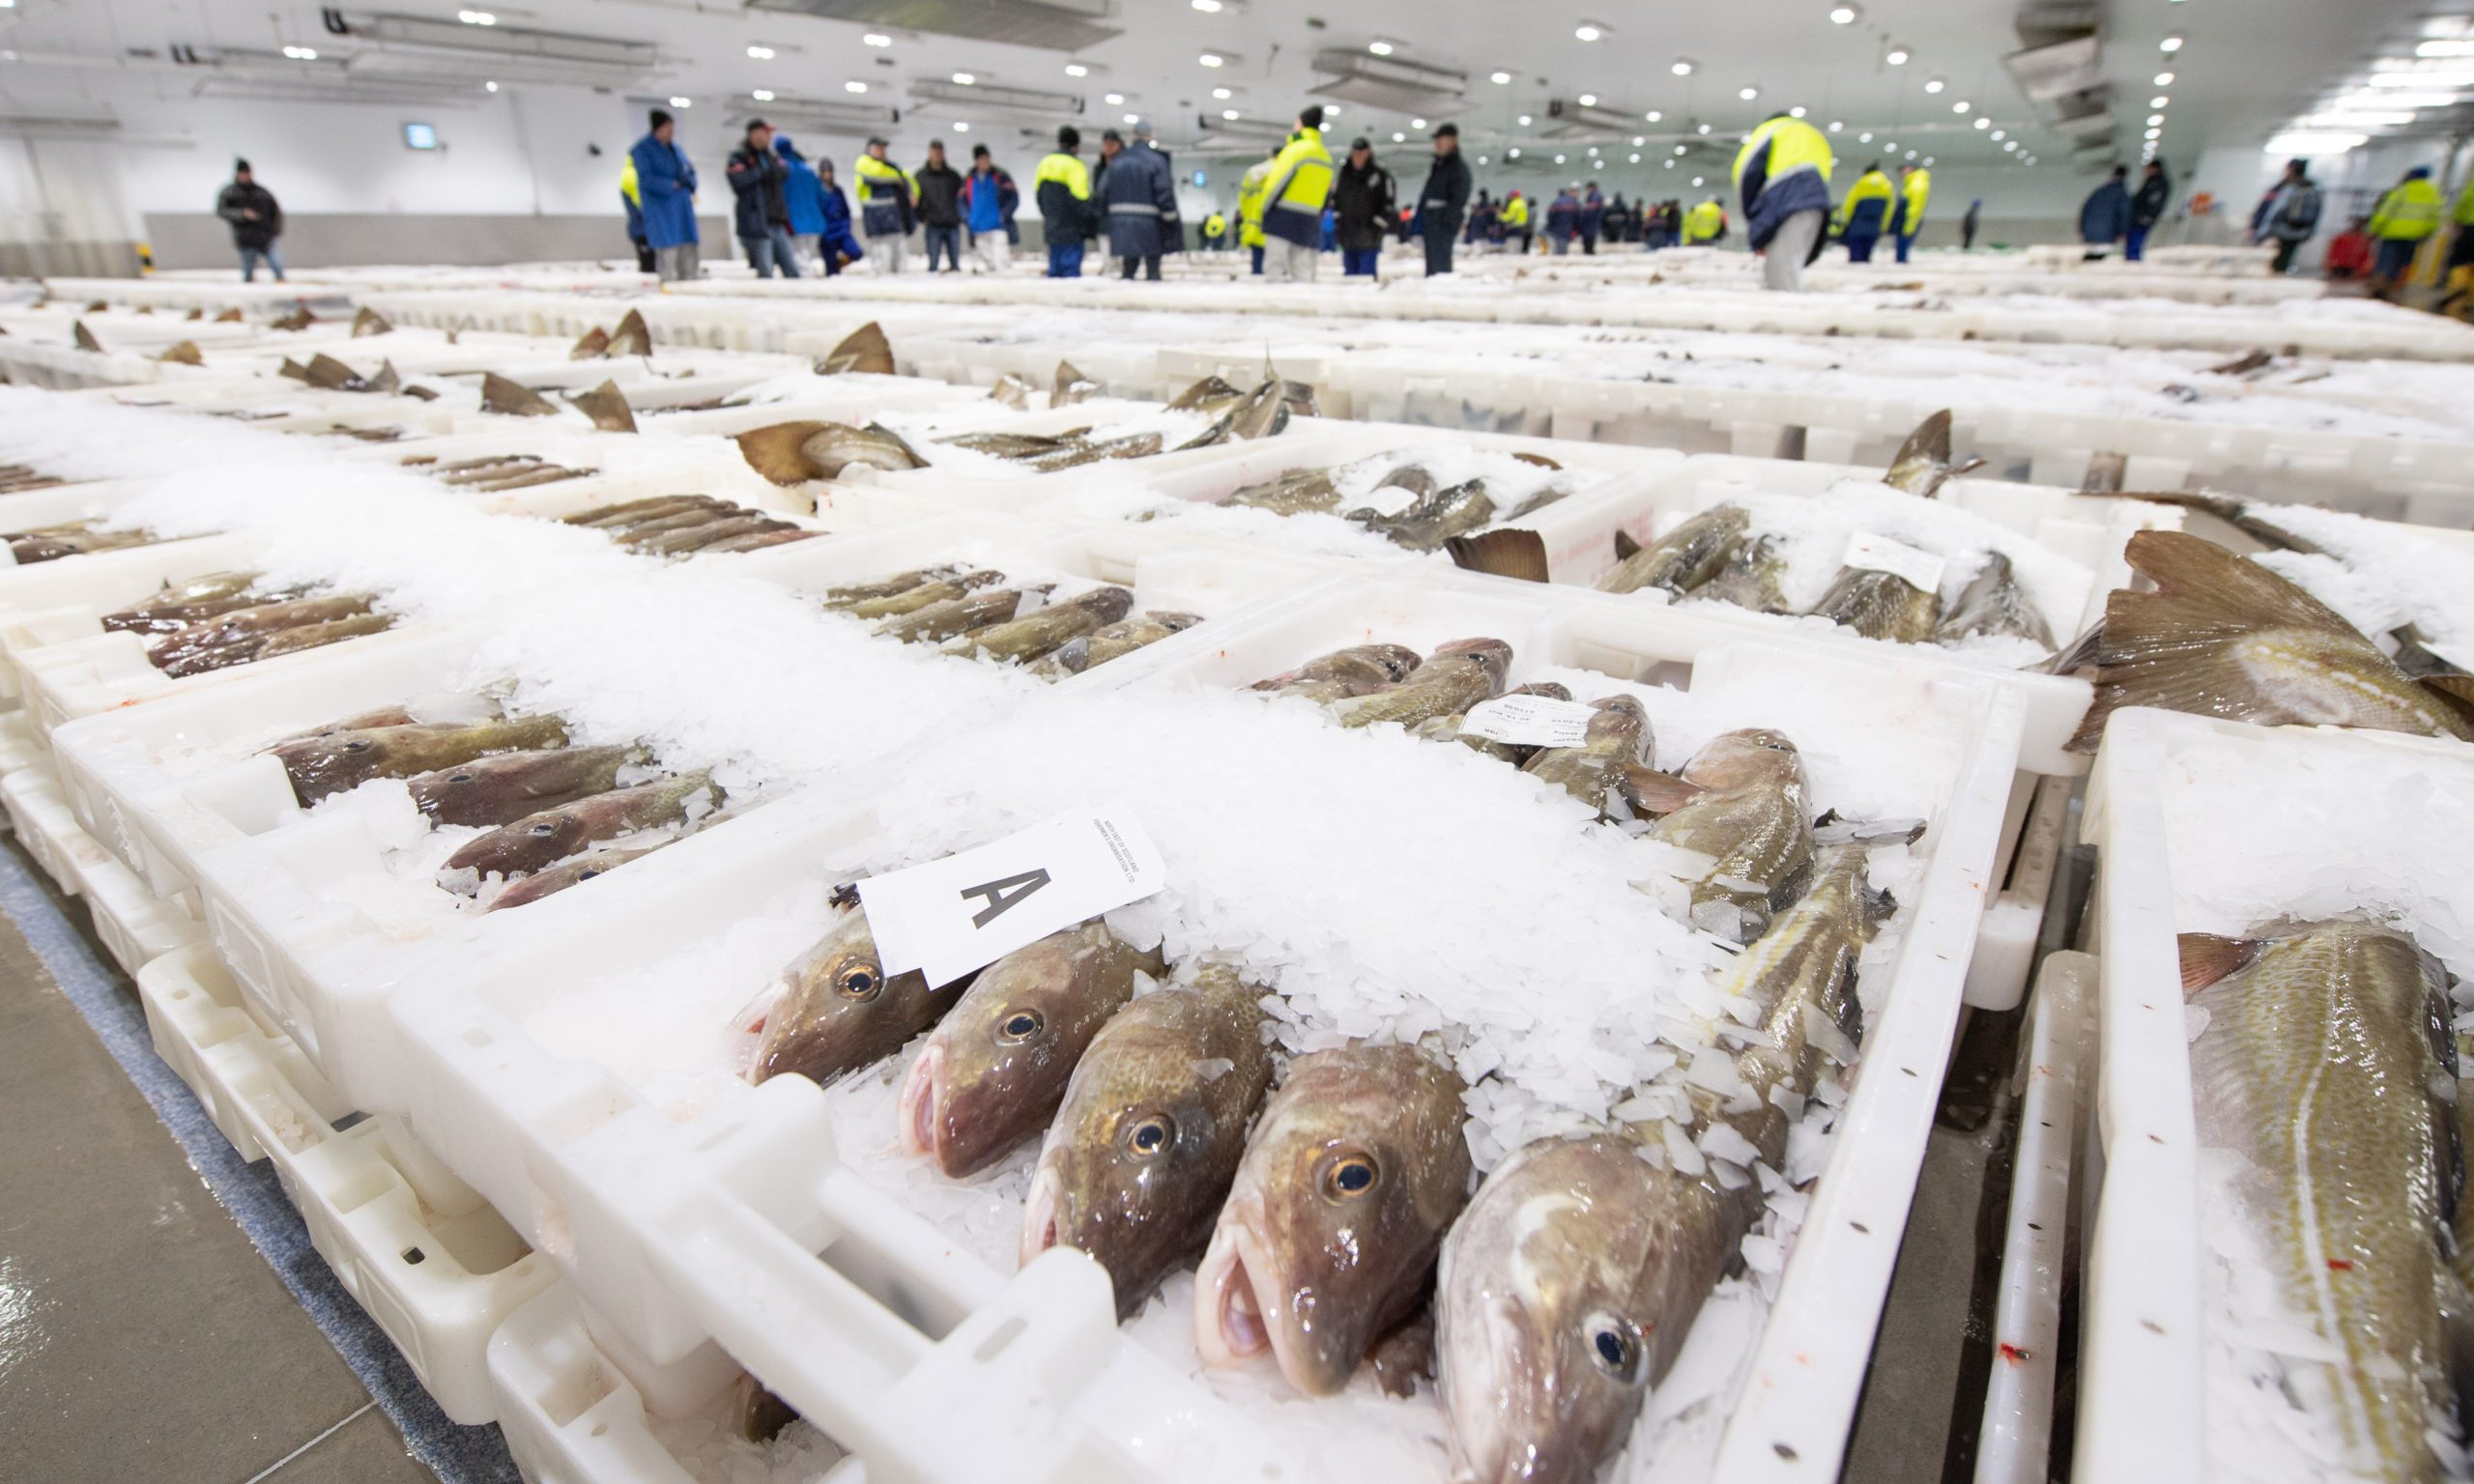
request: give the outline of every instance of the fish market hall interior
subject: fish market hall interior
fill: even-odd
[[[298,1484],[2303,1484],[2474,1477],[2474,1365],[2453,1327],[2474,1298],[2474,0],[1761,0],[1730,7],[1394,0],[0,0],[0,1478]]]

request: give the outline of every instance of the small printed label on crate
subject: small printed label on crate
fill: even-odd
[[[1126,808],[1112,806],[1069,812],[997,842],[922,865],[862,880],[856,887],[886,974],[919,969],[932,987],[942,986],[1032,942],[1158,892],[1165,883],[1165,865],[1147,835]]]
[[[1848,567],[1887,572],[1924,592],[1938,593],[1945,564],[1943,558],[1936,555],[1875,533],[1858,531],[1852,537],[1842,563]]]
[[[1560,747],[1580,746],[1585,739],[1588,724],[1597,711],[1590,704],[1527,695],[1507,695],[1471,707],[1462,720],[1461,734],[1510,744]]]

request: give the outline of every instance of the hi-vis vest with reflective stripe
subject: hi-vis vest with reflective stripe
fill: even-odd
[[[1270,182],[1264,192],[1261,219],[1265,234],[1309,246],[1319,243],[1322,213],[1333,185],[1333,162],[1317,129],[1298,130],[1273,161]]]
[[[1686,243],[1707,242],[1714,239],[1724,224],[1724,213],[1718,202],[1713,199],[1696,205],[1685,214],[1683,236]]]
[[[1787,176],[1801,170],[1815,171],[1826,184],[1834,169],[1834,157],[1825,134],[1808,124],[1792,118],[1777,118],[1764,123],[1752,132],[1734,162],[1732,178],[1740,189],[1748,162],[1764,143],[1770,145],[1765,189],[1770,188]]]
[[[1840,208],[1839,222],[1842,230],[1862,221],[1868,222],[1871,230],[1878,232],[1886,226],[1897,193],[1886,174],[1877,169],[1865,172],[1850,189]],[[1868,214],[1861,212],[1864,202],[1880,202],[1879,214]]]
[[[1911,172],[1902,183],[1905,210],[1900,228],[1903,233],[1910,236],[1916,235],[1925,213],[1930,193],[1930,173],[1927,169],[1918,168]]]
[[[1530,219],[1529,204],[1526,198],[1515,197],[1507,201],[1501,213],[1501,219],[1508,228],[1517,230],[1528,227]]]
[[[2427,178],[2404,181],[2382,199],[2368,228],[2373,238],[2391,241],[2420,241],[2431,235],[2440,223],[2444,207],[2438,187]]]

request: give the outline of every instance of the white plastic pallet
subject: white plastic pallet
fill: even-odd
[[[986,1477],[987,1456],[933,1420],[964,1397],[991,1433],[1026,1442],[1005,1470],[1023,1479],[1251,1477],[1269,1442],[1229,1425],[1188,1382],[1114,1332],[1105,1279],[1079,1256],[1052,1252],[1008,1281],[937,1241],[898,1206],[836,1168],[820,1093],[800,1078],[778,1078],[675,1120],[605,1070],[548,1056],[519,1026],[560,978],[646,962],[727,927],[757,892],[830,876],[901,823],[797,800],[676,845],[636,872],[615,872],[600,902],[546,901],[470,971],[430,973],[438,991],[395,996],[414,1101],[408,1118],[420,1136],[545,1248],[629,1344],[656,1364],[679,1363],[714,1342],[878,1473],[938,1481]],[[1889,661],[1846,663],[1745,645],[1704,656],[1694,682],[1750,696],[1788,682],[1844,697],[1856,709],[1900,696],[1908,724],[1955,728],[1968,744],[1932,835],[1934,853],[1860,1077],[1724,1446],[1718,1475],[1729,1480],[1834,1478],[1930,1120],[2018,747],[2019,707],[1992,686]],[[1320,602],[1300,602],[1204,651],[1156,665],[1158,684],[1211,684],[1305,652],[1332,637]],[[1441,594],[1425,628],[1502,633],[1539,661],[1584,658],[1549,605]],[[1654,668],[1654,656],[1596,657],[1625,677]],[[1354,627],[1395,616],[1378,599]]]
[[[140,990],[158,1047],[245,1158],[268,1157],[308,1229],[312,1244],[358,1301],[392,1339],[448,1418],[467,1425],[488,1422],[497,1414],[486,1356],[488,1340],[506,1317],[554,1281],[555,1273],[479,1197],[444,1168],[394,1121],[338,1114],[337,1099],[297,1054],[251,1023],[210,955],[193,947],[158,959],[139,973]]]
[[[2083,1120],[2091,1101],[2093,1020],[2098,962],[2091,955],[2065,951],[2051,954],[2038,968],[2021,1075],[2018,1131],[1999,1293],[1992,1327],[1994,1353],[1976,1456],[1975,1484],[2044,1484],[2049,1477],[2054,1394],[2059,1368],[2061,1311]]]
[[[89,837],[90,849],[79,853],[75,862],[79,887],[97,935],[123,971],[132,976],[158,956],[206,941],[206,928],[183,900],[158,899],[140,875]]]
[[[73,896],[82,892],[81,860],[102,849],[78,824],[53,769],[37,763],[0,778],[0,805],[20,843],[63,894]]]

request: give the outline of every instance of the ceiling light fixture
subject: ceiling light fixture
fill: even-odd
[[[863,35],[863,43],[868,46],[880,48],[892,46],[894,41],[889,35],[874,32]]]
[[[1859,142],[1864,143],[1871,143],[1875,135],[1870,131],[1864,131],[1859,134]]]
[[[1507,71],[1498,71],[1490,74],[1490,80],[1497,85],[1509,84],[1512,79],[1512,74]]]
[[[1226,100],[1232,97],[1232,90],[1226,87],[1217,87],[1212,90],[1212,96],[1217,100]]]
[[[1843,131],[1844,126],[1842,121],[1831,121],[1827,127],[1829,132],[1838,132]]]
[[[847,92],[854,94],[866,94],[869,90],[869,85],[864,81],[854,79],[847,81],[844,86]]]
[[[1673,148],[1673,154],[1678,157],[1682,157],[1687,153],[1687,146],[1680,144]]]
[[[1712,128],[1711,125],[1705,123],[1698,125],[1697,129],[1698,133],[1705,136],[1711,134]]]
[[[1395,49],[1394,43],[1384,40],[1377,40],[1369,43],[1367,48],[1370,53],[1377,56],[1391,56]]]
[[[1574,34],[1577,39],[1585,43],[1594,43],[1600,40],[1607,32],[1607,28],[1597,22],[1584,21],[1575,28]]]
[[[1957,114],[1965,115],[1971,111],[1971,103],[1964,99],[1953,102],[1952,111]]]
[[[965,71],[957,71],[951,74],[951,80],[958,85],[967,86],[975,84],[976,80],[975,74]]]
[[[1218,14],[1223,9],[1223,0],[1192,0],[1192,9],[1206,14]]]
[[[1131,112],[1123,115],[1123,122],[1127,125],[1134,125],[1139,121],[1139,115]]]
[[[284,45],[281,52],[286,58],[298,61],[315,61],[318,55],[315,49],[297,45]],[[0,8],[12,8],[14,7],[0,4]]]
[[[500,90],[498,82],[494,80],[485,82],[485,91],[495,94]]]
[[[669,104],[674,107],[683,109],[692,107],[692,100],[682,96],[675,96],[669,99]]]
[[[1924,86],[1924,91],[1931,95],[1937,95],[1944,91],[1946,87],[1945,80],[1937,76],[1928,79]]]
[[[967,122],[956,121],[952,127],[955,132],[968,132],[970,128]]]
[[[2161,113],[2155,113],[2146,118],[2145,123],[2149,126],[2161,126],[2165,121],[2165,116]]]
[[[2152,80],[2154,85],[2158,87],[2168,87],[2174,82],[2176,74],[2171,71],[2165,71],[2155,74]]]
[[[1412,118],[1410,126],[1412,129],[1424,130],[1428,125],[1424,118]],[[1335,111],[1327,109],[1327,113]]]
[[[456,18],[466,24],[479,26],[494,26],[497,22],[497,17],[491,13],[473,10],[460,10]]]
[[[1528,114],[1522,114],[1517,117],[1518,124],[1523,127],[1529,127],[1533,122],[1533,116]]]
[[[1671,66],[1671,72],[1677,76],[1689,76],[1696,71],[1699,65],[1696,60],[1686,57],[1678,57]]]
[[[1597,95],[1585,93],[1578,96],[1578,102],[1584,107],[1596,106],[1597,102]]]
[[[1104,101],[1110,105],[1123,105],[1126,97],[1120,93],[1111,92],[1104,95]]]
[[[1834,24],[1842,26],[1852,24],[1860,18],[1860,11],[1853,4],[1843,3],[1833,7],[1828,13],[1828,18]]]
[[[1890,66],[1904,66],[1912,59],[1912,52],[1904,44],[1892,43],[1884,54],[1884,62]]]
[[[1628,158],[1630,163],[1638,164],[1641,160],[1641,155],[1637,152],[1629,155]]]
[[[1395,130],[1392,135],[1393,142],[1403,142],[1406,136],[1404,132]]]
[[[1631,137],[1631,144],[1636,147],[1643,146],[1646,142],[1646,136],[1638,135]]]
[[[774,58],[776,54],[774,48],[759,44],[750,44],[746,49],[747,57],[758,60],[769,60]]]
[[[1797,105],[1790,109],[1790,115],[1797,119],[1804,119],[1807,115],[1807,109],[1801,105]]]
[[[1210,52],[1204,52],[1199,55],[1197,60],[1202,67],[1209,69],[1217,69],[1223,65],[1225,60],[1221,54]]]
[[[1760,91],[1758,87],[1753,85],[1748,85],[1739,90],[1739,98],[1742,100],[1748,101],[1756,100],[1759,96]]]
[[[2150,105],[2152,109],[2163,109],[2170,105],[2170,98],[2164,95],[2160,95],[2151,99]]]
[[[2149,140],[2158,140],[2161,136],[2162,128],[2150,128],[2145,130],[2144,137]]]
[[[1979,116],[1974,120],[1973,127],[1979,130],[1991,128],[1991,122],[1988,116]]]
[[[776,96],[773,91],[764,89],[755,89],[751,95],[755,101],[767,102],[773,101]]]
[[[1508,158],[1517,159],[1520,156],[1522,151],[1517,147],[1513,147],[1508,150]]]
[[[1076,63],[1069,63],[1064,70],[1067,75],[1079,78],[1087,75],[1089,71],[1086,65]]]
[[[1239,109],[1225,109],[1221,112],[1223,120],[1235,122],[1241,117]]]
[[[2184,38],[2177,34],[2166,36],[2159,43],[2159,51],[2170,54],[2178,52],[2184,44]]]
[[[1996,142],[1999,142],[2007,136],[2005,130],[1996,129],[1991,132],[1990,137]]]
[[[2368,142],[2368,136],[2359,133],[2341,131],[2291,130],[2267,140],[2263,153],[2273,156],[2319,156],[2342,155]]]
[[[1559,165],[1566,163],[1566,156],[1559,154],[1554,157],[1554,162]]]
[[[1647,122],[1656,123],[1662,121],[1662,111],[1654,109],[1646,112],[1645,117]]]

